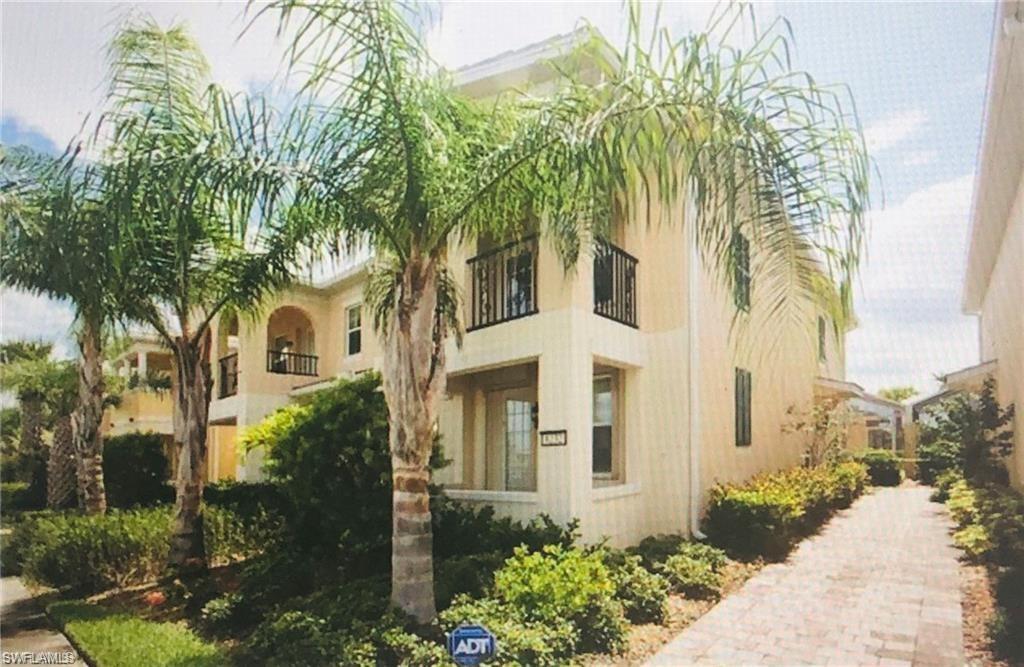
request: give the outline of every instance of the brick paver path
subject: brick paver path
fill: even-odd
[[[958,561],[948,533],[951,524],[941,505],[928,502],[929,488],[908,484],[901,487],[877,489],[832,519],[820,533],[804,541],[785,563],[769,565],[664,647],[648,665],[794,665],[855,665],[958,666],[964,664]]]
[[[55,630],[44,614],[39,603],[17,577],[5,576],[0,581],[0,645],[2,649],[1,664],[59,664],[80,667],[85,666],[69,642],[59,631]],[[64,662],[68,655],[74,656],[73,662]]]

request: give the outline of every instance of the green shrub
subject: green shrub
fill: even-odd
[[[674,592],[681,593],[689,598],[698,599],[718,598],[721,593],[721,582],[720,577],[710,563],[680,554],[670,557],[658,567],[659,571],[666,579]]]
[[[53,514],[27,520],[16,527],[12,539],[16,546],[23,575],[32,582],[58,588],[67,588],[82,592],[94,592],[152,581],[164,570],[169,549],[173,513],[167,506],[136,510],[112,510],[103,515]],[[264,524],[244,522],[227,510],[207,508],[204,534],[208,556],[215,562],[223,562],[256,553],[266,546],[277,525],[270,521]]]
[[[169,464],[163,448],[163,443],[160,434],[135,432],[106,438],[103,447],[103,471],[108,504],[113,507],[127,508],[139,506],[147,506],[174,501],[174,491],[169,484]]]
[[[505,560],[505,554],[495,552],[487,554],[475,554],[435,561],[434,584],[436,604],[442,609],[448,606],[455,597],[461,594],[467,594],[473,597],[483,597],[491,588],[495,571],[501,567]]]
[[[232,480],[225,480],[205,485],[203,492],[204,502],[209,506],[225,508],[242,517],[246,518],[274,514],[284,517],[289,515],[290,509],[281,490],[276,484],[269,482],[243,482]]]
[[[476,553],[499,553],[509,558],[517,547],[526,546],[529,551],[536,551],[548,545],[560,545],[569,549],[578,537],[578,520],[573,520],[566,526],[559,525],[548,516],[543,514],[526,523],[520,523],[506,517],[497,518],[493,507],[485,505],[477,508],[457,502],[440,495],[432,499],[432,513],[434,540],[434,556],[438,559],[446,559]]]
[[[979,561],[985,558],[985,557],[992,548],[992,542],[987,530],[983,526],[975,524],[971,524],[957,531],[953,535],[953,541],[956,546],[963,550],[968,557],[974,561]]]
[[[560,546],[548,546],[539,552],[530,552],[524,547],[517,548],[514,554],[495,575],[495,591],[499,597],[520,610],[525,617],[540,622],[549,622],[559,619],[568,619],[579,632],[578,652],[615,652],[624,646],[627,628],[622,606],[615,598],[615,585],[600,553],[594,552],[586,553],[577,549],[566,549]]]
[[[867,483],[868,477],[868,471],[864,464],[854,461],[845,461],[835,464],[829,471],[829,501],[834,509],[843,509],[850,506],[855,499],[861,495]]]
[[[868,474],[873,485],[880,486],[898,486],[902,480],[902,476],[899,458],[892,451],[880,449],[870,449],[857,457],[868,467]]]
[[[579,633],[574,625],[563,618],[558,618],[538,621],[527,618],[519,608],[501,600],[488,598],[474,599],[468,596],[457,597],[448,609],[440,613],[439,618],[442,628],[448,633],[463,623],[479,623],[488,628],[498,639],[498,652],[494,660],[487,664],[503,667],[523,665],[535,665],[539,667],[553,667],[566,664],[574,653]]]
[[[204,534],[207,556],[211,564],[219,565],[249,558],[260,553],[270,545],[275,543],[282,530],[282,520],[279,516],[258,511],[249,516],[243,516],[231,510],[215,506],[207,506],[204,510]]]
[[[658,565],[665,562],[669,557],[678,553],[681,546],[687,542],[687,538],[677,534],[661,534],[646,537],[636,546],[630,547],[627,551],[640,557],[645,567],[652,570]]]
[[[1024,562],[1018,562],[1017,566],[1004,571],[997,580],[995,594],[997,605],[997,613],[989,627],[989,634],[997,655],[1012,663],[1024,662]]]
[[[633,623],[662,623],[667,615],[667,604],[669,588],[668,582],[662,577],[651,572],[642,565],[642,560],[640,556],[613,549],[603,549],[602,554],[603,561],[609,569],[615,588],[615,597],[622,604],[626,618]]]
[[[957,469],[950,469],[942,472],[935,478],[933,483],[935,488],[930,497],[932,501],[945,503],[948,499],[950,491],[954,484],[963,480],[962,473]]]
[[[860,464],[846,462],[837,465],[808,468],[795,468],[775,473],[760,475],[742,484],[718,485],[711,490],[704,528],[712,543],[739,554],[778,557],[785,555],[800,537],[816,527],[836,508],[848,503],[862,490],[865,472],[852,467]]]
[[[84,592],[94,592],[143,583],[155,579],[166,564],[171,526],[171,513],[164,509],[111,511],[104,515],[58,515],[42,518],[19,526],[15,532],[25,531],[24,541],[29,545],[22,553],[22,573],[29,581],[57,588],[68,588]]]
[[[134,615],[114,613],[83,601],[62,601],[50,605],[46,611],[83,654],[89,664],[111,667],[134,667],[142,664],[163,667],[186,665],[201,667],[211,667],[231,664],[228,659],[217,646],[204,642],[181,624],[148,621]]]
[[[5,482],[0,484],[0,507],[2,507],[4,513],[36,509],[40,509],[43,505],[40,498],[34,497],[27,482]]]
[[[1011,567],[1024,563],[1024,495],[1005,487],[989,487],[976,491],[978,513],[980,522],[986,529],[993,541],[993,547],[989,554],[990,559],[997,564]]]
[[[714,571],[718,571],[728,563],[728,558],[723,550],[703,542],[688,541],[682,544],[676,554],[705,563]]]
[[[309,613],[300,611],[287,611],[259,626],[248,640],[246,647],[249,652],[263,664],[295,666],[338,664],[337,660],[348,640],[344,634],[330,629],[326,620]]]
[[[918,458],[918,474],[921,481],[927,484],[935,484],[940,475],[949,472],[956,472],[962,475],[962,463],[963,447],[959,442],[943,439],[939,439],[932,442],[923,442],[918,448],[917,454]]]
[[[979,516],[975,492],[965,480],[960,480],[950,487],[946,505],[954,522],[961,527],[965,527],[976,522]]]

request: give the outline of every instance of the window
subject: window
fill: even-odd
[[[613,472],[613,438],[614,406],[613,383],[611,376],[605,375],[595,377],[593,381],[593,437],[592,450],[593,456],[592,471],[595,476],[610,477]]]
[[[739,231],[733,233],[732,245],[734,265],[734,304],[741,310],[748,311],[750,307],[751,297],[750,246],[749,240]]]
[[[750,371],[735,368],[735,440],[736,446],[748,446],[752,444],[751,423],[751,393],[752,379]]]
[[[818,329],[818,357],[819,361],[826,361],[826,326],[825,317],[819,316],[817,321]]]
[[[357,304],[346,309],[347,350],[349,356],[361,353],[361,304]]]

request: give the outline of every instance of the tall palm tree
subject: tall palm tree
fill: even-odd
[[[313,219],[350,247],[364,242],[374,249],[377,264],[367,294],[384,347],[384,389],[389,409],[393,483],[392,602],[422,622],[434,617],[428,463],[445,380],[445,340],[459,330],[456,302],[446,258],[451,244],[483,235],[517,237],[532,219],[570,268],[615,215],[634,221],[653,203],[672,212],[691,191],[699,214],[695,224],[704,260],[730,288],[740,252],[732,238],[741,224],[754,235],[764,311],[781,321],[805,315],[810,306],[830,309],[839,327],[850,304],[849,283],[860,256],[864,210],[868,199],[868,160],[850,100],[789,67],[786,32],[778,26],[755,35],[750,47],[736,51],[711,38],[753,18],[745,10],[727,9],[708,32],[676,38],[662,31],[641,34],[637,3],[630,6],[630,34],[621,50],[592,33],[563,65],[561,87],[550,96],[506,95],[483,103],[468,98],[430,58],[409,20],[416,9],[383,2],[280,0],[263,7],[254,20],[274,12],[284,33],[295,35],[288,57],[293,68],[308,75],[297,105],[278,140],[293,186],[278,188],[294,217]]]
[[[47,342],[14,340],[0,344],[0,387],[15,394],[20,412],[20,431],[18,450],[21,455],[39,462],[45,457],[43,439],[44,411],[47,388],[42,376],[50,361],[53,345]],[[42,475],[34,470],[30,484],[41,489]]]
[[[89,513],[103,513],[107,509],[103,478],[101,425],[104,393],[102,362],[104,328],[112,316],[110,294],[112,230],[109,220],[102,212],[102,171],[98,166],[80,161],[77,150],[55,158],[16,148],[0,153],[0,210],[4,216],[0,252],[0,279],[6,284],[55,299],[68,301],[73,306],[78,326],[76,336],[80,354],[77,406],[71,416],[71,426],[85,508]]]
[[[281,217],[271,205],[283,198],[272,189],[282,179],[262,171],[261,164],[276,165],[264,131],[271,126],[271,115],[265,104],[243,97],[234,98],[210,82],[208,64],[195,42],[181,25],[165,30],[148,18],[130,17],[120,26],[110,46],[107,105],[96,133],[103,155],[108,202],[106,212],[119,233],[112,263],[119,288],[113,298],[123,318],[152,327],[173,354],[174,417],[177,464],[175,519],[168,565],[174,569],[195,569],[207,566],[203,534],[202,492],[212,380],[210,365],[211,322],[225,309],[243,313],[255,310],[267,294],[290,283],[297,263],[298,241],[317,231],[302,219]]]

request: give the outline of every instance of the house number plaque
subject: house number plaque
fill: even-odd
[[[565,446],[567,443],[567,430],[551,430],[549,431],[542,431],[539,433],[541,446]]]

